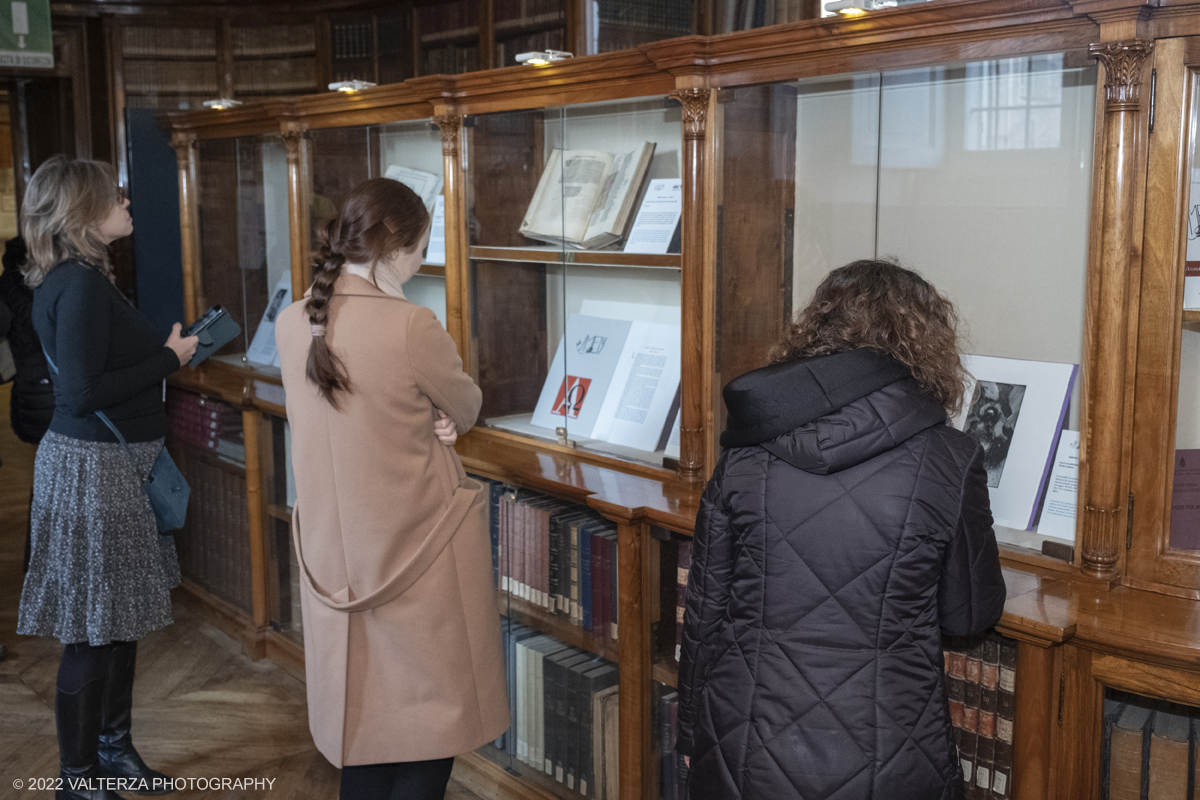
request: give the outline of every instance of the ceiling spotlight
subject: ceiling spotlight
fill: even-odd
[[[831,13],[836,12],[848,17],[858,17],[872,11],[896,7],[898,4],[897,0],[836,0],[825,4],[825,11]]]
[[[515,57],[517,62],[524,65],[543,66],[555,61],[559,61],[572,58],[573,54],[569,52],[552,50],[527,52],[519,54]]]
[[[219,98],[205,101],[202,104],[204,108],[218,110],[226,110],[243,104],[242,101],[230,98]]]
[[[330,83],[327,88],[330,90],[351,94],[376,86],[376,83],[360,80],[348,80]]]

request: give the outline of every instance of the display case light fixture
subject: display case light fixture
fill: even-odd
[[[835,0],[824,5],[826,12],[836,12],[844,16],[851,17],[861,16],[869,12],[889,8],[895,8],[898,4],[897,0]]]
[[[218,98],[205,101],[202,104],[204,108],[219,110],[226,110],[243,104],[242,101],[230,98]]]
[[[376,86],[376,83],[360,80],[346,80],[327,84],[329,90],[352,94]]]
[[[521,53],[516,55],[516,61],[522,65],[543,66],[555,61],[559,61],[572,58],[573,54],[565,51],[549,50],[543,51],[536,51]]]

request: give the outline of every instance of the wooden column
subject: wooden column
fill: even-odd
[[[681,384],[683,388],[681,407],[680,475],[685,480],[696,481],[706,478],[705,432],[708,398],[703,390],[706,380],[703,340],[704,324],[700,311],[704,306],[704,256],[705,136],[711,90],[706,88],[687,88],[674,91],[669,95],[683,105],[683,194],[681,276],[681,306],[685,311],[682,318]]]
[[[191,133],[176,132],[172,137],[172,144],[176,151],[177,158],[181,236],[181,251],[185,323],[190,324],[200,315],[200,300],[202,293],[200,282],[200,256],[198,210],[197,157],[195,136]]]
[[[288,172],[289,218],[289,233],[293,300],[297,301],[303,297],[311,281],[310,244],[309,182],[307,145],[303,124],[289,121],[282,124],[281,134],[285,144]]]
[[[465,367],[469,370],[469,311],[467,229],[465,222],[465,177],[462,165],[463,133],[463,116],[455,113],[439,113],[432,119],[441,131],[443,158],[443,190],[445,210],[446,272],[446,326],[457,346]]]
[[[1087,379],[1084,387],[1088,398],[1083,509],[1081,532],[1081,571],[1096,578],[1114,580],[1126,522],[1121,485],[1128,337],[1128,288],[1130,271],[1135,267],[1140,236],[1135,229],[1136,189],[1138,182],[1138,135],[1142,65],[1154,46],[1150,41],[1129,40],[1093,44],[1089,50],[1104,66],[1106,77],[1103,152],[1097,154],[1103,166],[1100,248],[1098,264],[1089,279],[1097,283],[1095,314],[1088,324]]]
[[[1011,779],[1013,783],[1010,795],[1014,800],[1040,800],[1051,797],[1051,769],[1055,755],[1055,731],[1057,724],[1058,673],[1054,649],[1021,640],[1018,645],[1018,659],[1015,690],[1016,704],[1012,736],[1013,747]]]
[[[260,638],[270,623],[267,591],[265,522],[266,510],[262,488],[263,484],[260,446],[262,435],[260,429],[261,411],[247,407],[243,412],[243,435],[244,433],[251,590],[251,615],[256,633]]]
[[[618,594],[620,629],[619,720],[619,800],[639,800],[656,795],[657,768],[651,769],[652,731],[652,716],[650,687],[652,654],[651,629],[651,599],[645,596],[644,589],[651,585],[650,535],[645,525],[622,521],[618,525]]]

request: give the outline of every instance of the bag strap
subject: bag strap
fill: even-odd
[[[113,434],[125,450],[135,473],[144,485],[150,475],[142,476],[137,468],[136,458],[128,442],[108,416],[100,410],[93,412]],[[59,374],[58,368],[42,344],[42,349],[48,365],[55,375]]]

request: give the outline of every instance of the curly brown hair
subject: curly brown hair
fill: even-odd
[[[916,272],[886,260],[858,260],[831,271],[818,286],[810,302],[795,317],[769,355],[772,363],[803,359],[868,347],[887,353],[907,366],[923,390],[939,400],[952,418],[960,411],[967,374],[961,362],[958,316],[952,303]]]

